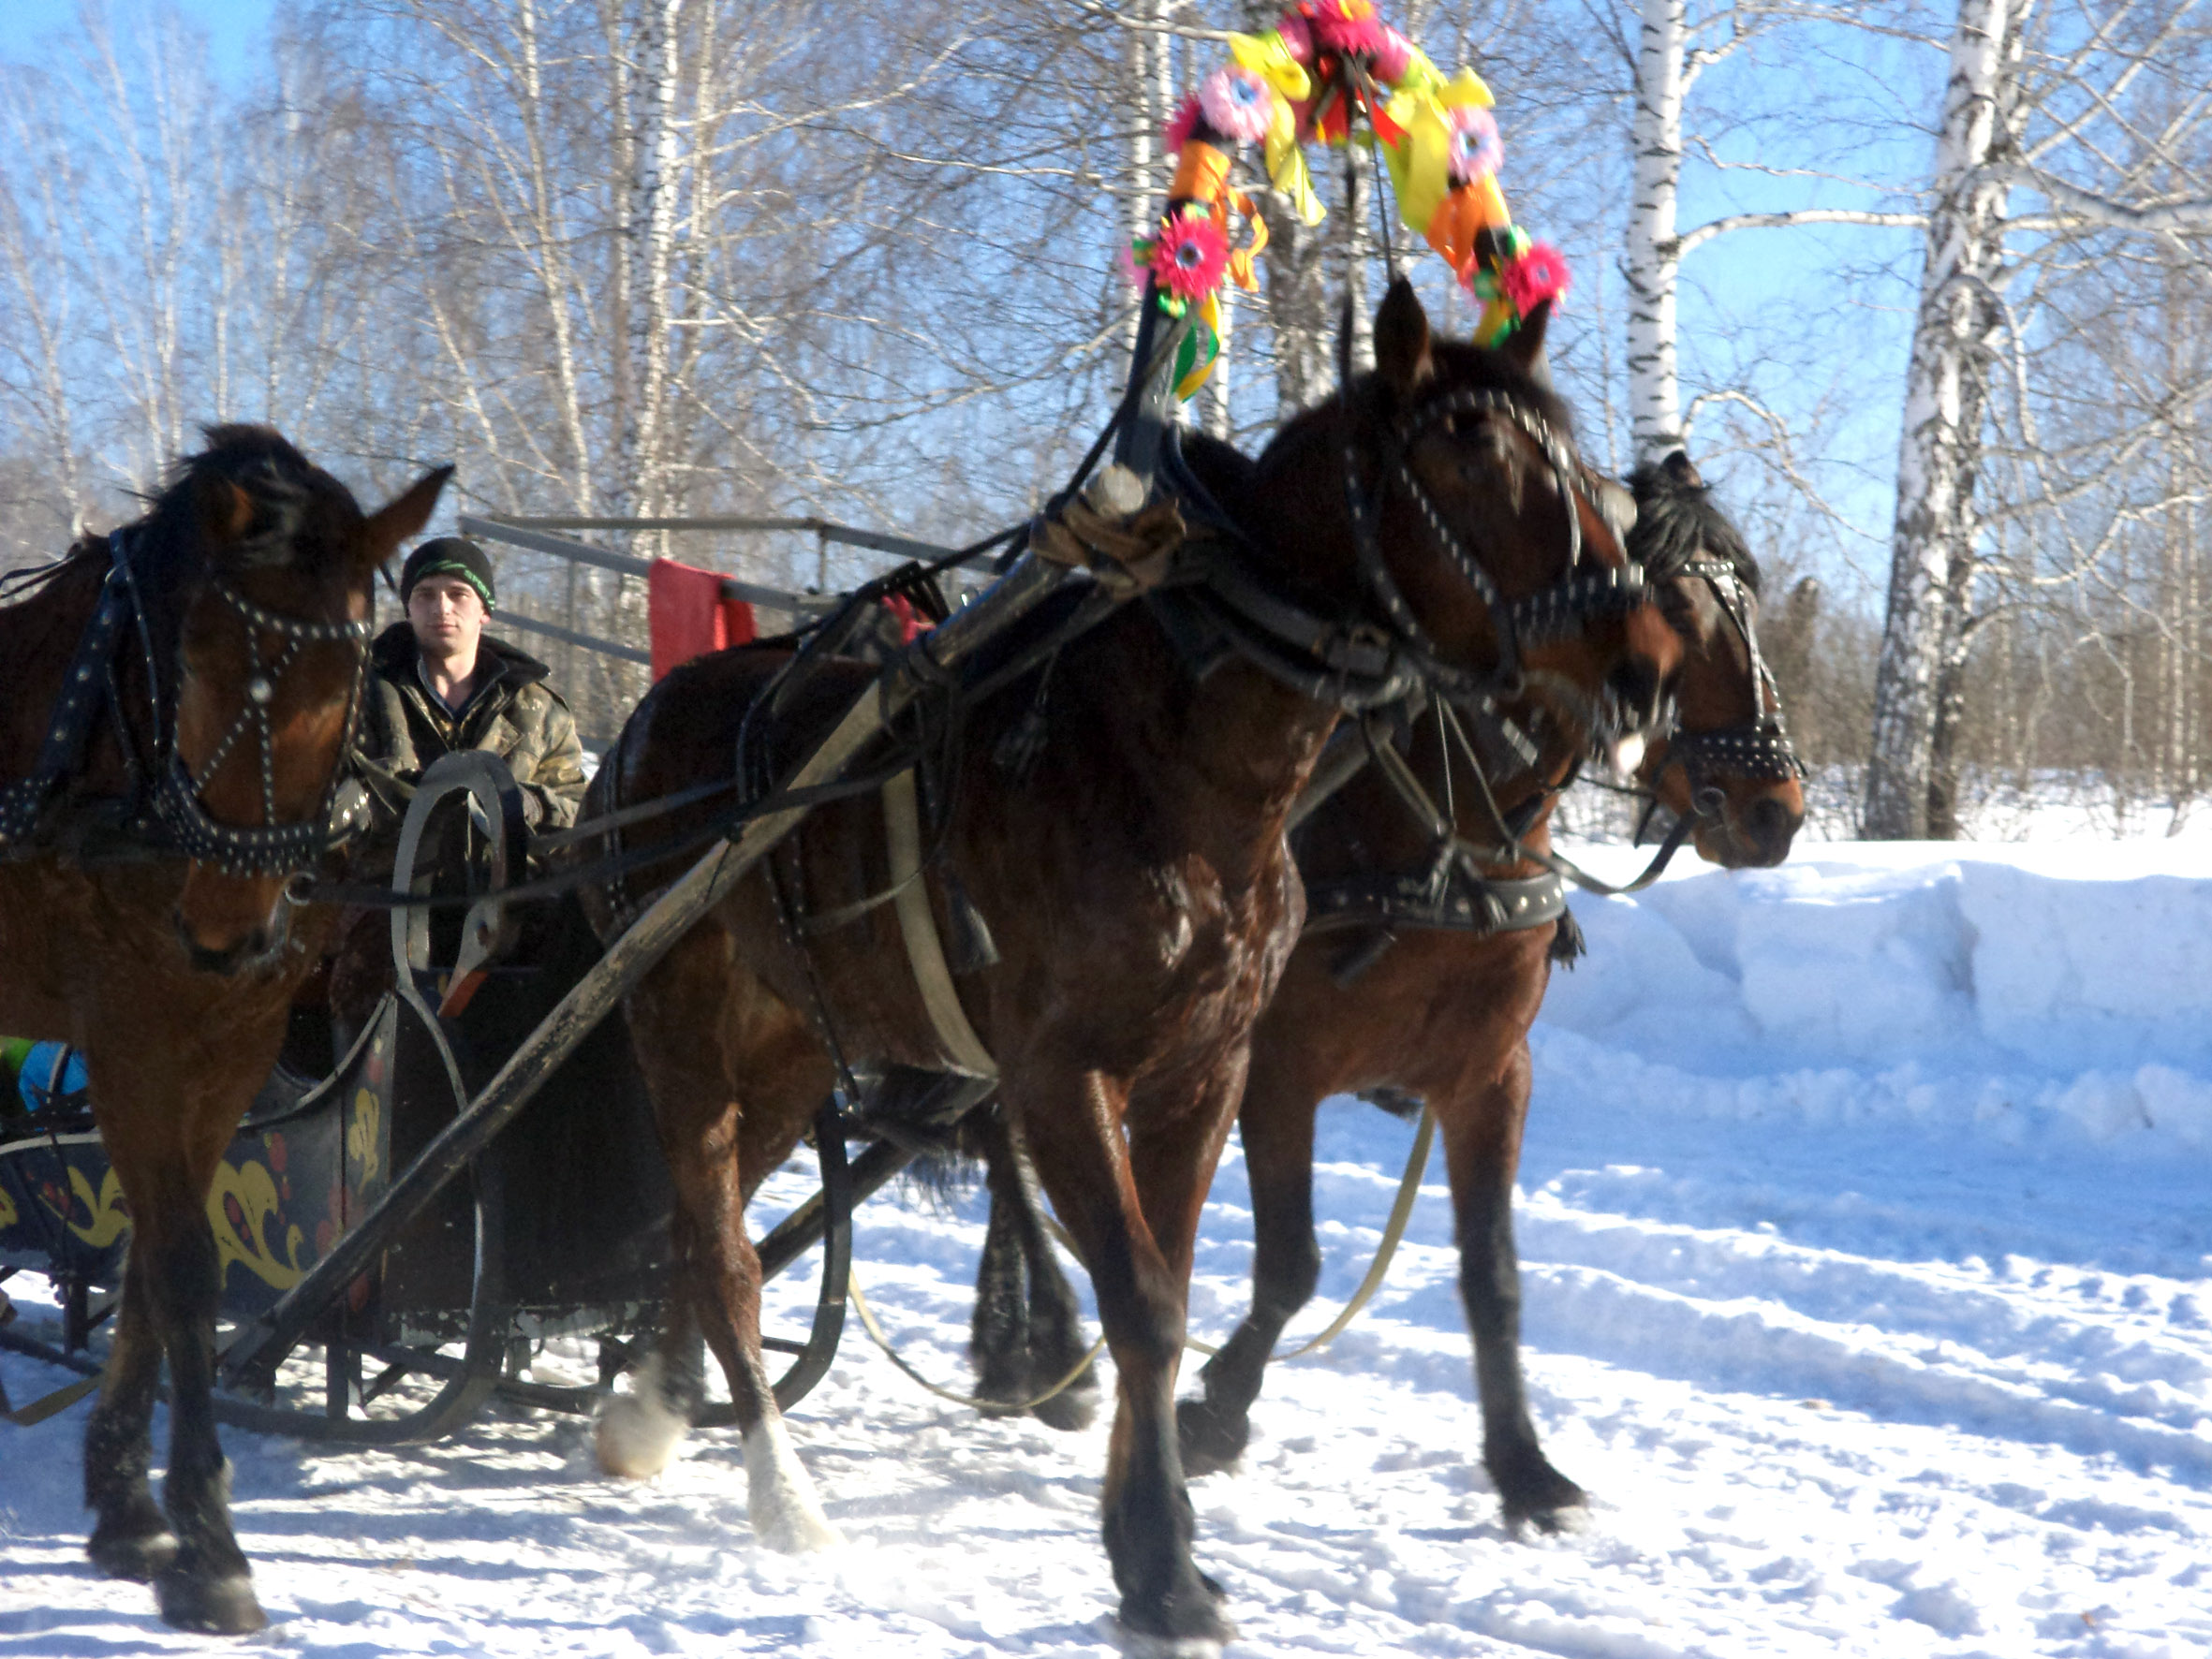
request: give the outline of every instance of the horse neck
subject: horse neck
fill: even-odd
[[[1203,858],[1231,881],[1257,874],[1279,857],[1284,823],[1338,719],[1337,710],[1290,690],[1241,660],[1231,660],[1195,683],[1143,606],[1130,606],[1077,646],[1055,672],[1054,724],[1070,768],[1103,769],[1129,792],[1128,805],[1177,846]]]
[[[0,610],[0,780],[27,777],[35,769],[54,708],[84,627],[96,609],[107,574],[105,560],[81,559],[52,576],[21,599]]]
[[[78,559],[0,612],[0,781],[24,778],[34,772],[83,632],[99,603],[110,566],[105,556]],[[136,621],[126,616],[112,648],[113,686],[122,700],[120,713],[142,754],[151,748],[152,694]],[[116,737],[116,714],[102,711],[91,725],[84,763],[72,781],[83,792],[96,797],[120,794],[127,785],[126,761]],[[140,593],[145,597],[146,580],[141,572]]]

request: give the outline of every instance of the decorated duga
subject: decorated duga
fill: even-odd
[[[1163,135],[1175,164],[1167,209],[1151,233],[1133,242],[1131,266],[1164,316],[1190,319],[1174,363],[1176,394],[1187,400],[1204,383],[1223,345],[1222,286],[1253,289],[1268,234],[1251,196],[1235,183],[1239,156],[1247,157],[1303,223],[1318,227],[1326,216],[1307,153],[1360,146],[1379,154],[1391,181],[1397,218],[1445,259],[1478,308],[1475,342],[1498,346],[1541,302],[1564,297],[1570,279],[1564,257],[1514,225],[1497,179],[1505,153],[1489,87],[1468,67],[1448,77],[1367,0],[1303,0],[1266,33],[1231,37],[1230,58],[1180,102]]]

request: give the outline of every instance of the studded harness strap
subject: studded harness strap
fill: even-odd
[[[1683,563],[1679,573],[1702,578],[1745,644],[1752,668],[1757,710],[1751,717],[1728,727],[1695,732],[1677,729],[1668,740],[1667,764],[1684,767],[1693,801],[1718,771],[1750,779],[1773,781],[1806,778],[1808,770],[1794,751],[1786,729],[1777,684],[1759,645],[1749,599],[1735,565],[1728,560],[1701,554]]]
[[[41,820],[63,784],[81,768],[91,728],[103,708],[113,711],[132,784],[123,829],[131,839],[153,852],[176,852],[231,875],[278,875],[308,870],[356,824],[360,802],[339,808],[344,769],[334,766],[315,817],[279,823],[275,803],[274,742],[270,712],[277,682],[305,643],[350,643],[356,652],[345,728],[348,742],[359,713],[371,623],[308,621],[268,610],[211,571],[205,584],[238,616],[249,634],[253,668],[240,711],[196,777],[174,750],[174,694],[165,686],[132,563],[136,530],[121,529],[110,534],[111,567],[93,615],[86,624],[54,706],[37,768],[30,777],[0,785],[0,853],[39,851]],[[263,823],[237,827],[214,817],[201,800],[205,785],[250,729],[259,734]],[[153,725],[151,791],[126,725],[114,667],[116,642],[126,620],[132,621],[145,659]],[[260,639],[273,634],[283,642],[273,662],[262,661]]]
[[[1488,723],[1512,727],[1499,704],[1521,695],[1532,678],[1542,678],[1547,692],[1564,698],[1597,737],[1620,725],[1609,691],[1598,701],[1554,675],[1531,674],[1523,660],[1526,648],[1578,633],[1598,617],[1624,615],[1647,601],[1649,585],[1639,565],[1582,566],[1583,535],[1578,501],[1600,510],[1582,487],[1583,468],[1568,443],[1542,417],[1509,392],[1495,389],[1465,389],[1429,402],[1394,429],[1395,449],[1384,466],[1420,512],[1435,543],[1487,608],[1499,657],[1497,668],[1482,673],[1446,664],[1389,570],[1379,540],[1380,490],[1370,493],[1361,479],[1361,456],[1347,421],[1345,483],[1363,579],[1429,687]],[[1482,414],[1503,415],[1533,440],[1550,466],[1569,523],[1567,574],[1558,583],[1526,599],[1509,603],[1422,486],[1410,464],[1413,446],[1438,421]],[[1525,739],[1512,744],[1532,765],[1537,746]]]

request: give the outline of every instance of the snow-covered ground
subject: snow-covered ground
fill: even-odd
[[[1976,848],[1811,845],[1781,871],[1727,875],[1691,865],[1636,902],[1579,903],[1592,956],[1556,984],[1537,1038],[1538,1094],[1523,1169],[1527,1356],[1535,1408],[1554,1460],[1595,1494],[1586,1526],[1559,1539],[1509,1537],[1483,1474],[1441,1172],[1435,1171],[1384,1296],[1326,1355],[1274,1373],[1246,1468],[1195,1484],[1202,1564],[1228,1586],[1246,1652],[1572,1655],[2203,1655],[2212,1641],[2212,887],[2175,843]],[[1105,1437],[981,1419],[916,1390],[855,1333],[792,1429],[848,1548],[793,1562],[752,1546],[734,1434],[706,1433],[661,1481],[632,1489],[598,1477],[581,1424],[496,1411],[452,1443],[401,1454],[328,1455],[233,1431],[239,1523],[275,1628],[234,1652],[1106,1654],[1112,1591],[1095,1524]],[[0,1659],[195,1650],[155,1622],[147,1592],[94,1578],[80,1556],[78,1408],[32,1431],[0,1428]],[[859,1237],[865,1287],[912,1359],[943,1379],[959,1378],[981,1203],[887,1196],[867,1208]],[[1348,1295],[1371,1251],[1410,1138],[1408,1127],[1347,1101],[1324,1111],[1319,1189],[1330,1299]],[[1232,1148],[1205,1219],[1192,1328],[1218,1335],[1242,1307],[1250,1255],[1243,1176]],[[19,1402],[61,1377],[4,1355],[0,1373]],[[807,1287],[777,1286],[788,1327]]]

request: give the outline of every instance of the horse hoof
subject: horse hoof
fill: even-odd
[[[254,1593],[249,1575],[240,1573],[210,1578],[171,1570],[159,1574],[155,1580],[160,1614],[165,1622],[181,1629],[214,1635],[248,1635],[265,1628],[268,1621]]]
[[[174,1561],[180,1543],[156,1508],[149,1516],[129,1518],[111,1525],[104,1520],[96,1526],[86,1545],[88,1559],[105,1577],[135,1582],[150,1582]]]
[[[1501,1462],[1490,1471],[1500,1494],[1504,1520],[1510,1531],[1532,1528],[1544,1534],[1556,1534],[1570,1526],[1576,1513],[1586,1507],[1587,1495],[1577,1484],[1554,1468],[1540,1451],[1528,1458]]]
[[[761,1546],[781,1554],[793,1555],[825,1552],[842,1548],[847,1543],[842,1534],[818,1509],[793,1507],[775,1514],[753,1517],[755,1534]]]
[[[1224,1644],[1235,1638],[1236,1627],[1219,1611],[1220,1587],[1200,1574],[1192,1583],[1176,1592],[1156,1606],[1139,1608],[1125,1597],[1117,1621],[1118,1646],[1134,1659],[1216,1659]]]
[[[646,1478],[659,1475],[669,1466],[689,1426],[686,1419],[664,1405],[657,1387],[647,1386],[631,1394],[616,1396],[606,1403],[596,1430],[596,1452],[603,1473],[625,1478]]]
[[[1249,1442],[1249,1416],[1241,1412],[1231,1415],[1203,1399],[1185,1399],[1177,1402],[1176,1414],[1181,1460],[1186,1478],[1235,1470]]]
[[[1065,1432],[1082,1431],[1090,1428],[1096,1417],[1099,1392],[1094,1379],[1073,1385],[1032,1408],[1031,1415],[1050,1428]]]

